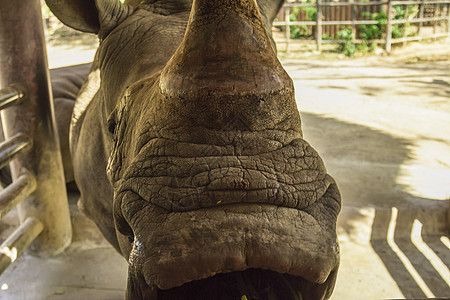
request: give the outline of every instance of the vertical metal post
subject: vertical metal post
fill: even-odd
[[[290,7],[285,7],[285,22],[286,24],[285,28],[286,46],[286,53],[289,53],[290,49],[289,50],[290,38]]]
[[[322,36],[322,21],[321,0],[317,0],[316,5],[317,10],[316,19],[316,31],[317,47],[317,51],[320,52],[321,52]]]
[[[54,112],[50,86],[40,2],[39,0],[24,0],[18,1],[0,0],[0,88],[14,86],[23,91],[25,95],[23,101],[18,105],[10,107],[2,111],[2,121],[6,139],[12,137],[20,131],[32,138],[32,148],[27,155],[18,158],[10,164],[13,181],[25,172],[30,172],[36,177],[37,185],[36,190],[18,206],[20,219],[22,223],[29,218],[35,218],[43,224],[43,231],[30,247],[32,253],[42,256],[56,255],[61,252],[70,244],[72,235],[69,210],[58,138],[55,126]]]
[[[386,37],[386,52],[389,53],[391,52],[392,34],[392,1],[390,0],[388,0],[387,22]]]
[[[424,14],[425,0],[421,0],[420,8],[419,13],[419,18],[422,20],[424,18]],[[419,33],[419,41],[423,40],[422,39],[422,35],[423,21],[420,21],[419,24],[418,35]]]

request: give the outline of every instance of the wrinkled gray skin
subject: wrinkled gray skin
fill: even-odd
[[[80,65],[60,68],[51,70],[50,74],[51,78],[52,90],[54,102],[54,108],[57,113],[56,118],[56,122],[61,148],[62,157],[64,164],[64,174],[67,182],[74,181],[72,161],[69,148],[69,130],[70,122],[75,100],[82,84],[85,80],[90,69],[90,64]]]
[[[278,61],[270,37],[271,23],[283,2],[272,0],[226,0],[195,0],[194,4],[186,0],[135,1],[124,4],[111,0],[57,1],[47,0],[48,4],[58,18],[73,28],[98,34],[101,42],[87,80],[80,92],[72,116],[70,143],[75,179],[81,194],[79,208],[94,221],[105,236],[129,262],[127,297],[133,299],[159,297],[161,290],[171,290],[196,280],[204,280],[217,274],[256,269],[291,275],[300,280],[299,289],[305,299],[322,299],[331,296],[339,263],[339,249],[336,239],[336,219],[340,209],[340,196],[334,181],[328,174],[319,156],[302,137],[300,118],[296,106],[292,81]]]

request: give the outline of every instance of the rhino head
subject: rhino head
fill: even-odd
[[[79,96],[74,111],[71,130],[71,145],[76,181],[81,193],[80,208],[95,221],[105,236],[129,262],[127,297],[131,299],[182,299],[238,299],[243,295],[257,299],[323,299],[331,296],[339,263],[339,249],[336,238],[336,219],[340,209],[340,195],[334,180],[329,176],[317,152],[302,138],[301,123],[294,96],[293,82],[278,61],[271,35],[271,24],[283,1],[263,0],[153,0],[122,4],[114,0],[48,1],[50,8],[65,23],[77,29],[99,34],[100,44],[89,77]]]

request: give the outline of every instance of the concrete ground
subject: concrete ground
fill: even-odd
[[[343,209],[337,224],[342,257],[340,271],[332,299],[388,299],[450,297],[450,242],[448,232],[448,210],[450,194],[450,66],[450,41],[412,46],[387,57],[373,57],[353,59],[344,59],[334,56],[304,56],[299,59],[293,54],[283,56],[282,62],[295,82],[297,99],[303,122],[304,136],[321,154],[330,173],[335,177],[342,192]],[[101,236],[93,224],[77,211],[75,195],[71,195],[72,222],[74,227],[74,241],[66,252],[56,257],[45,259],[22,255],[0,278],[0,299],[123,299],[126,284],[127,264]],[[81,48],[50,47],[50,65],[54,67],[90,59],[94,51],[83,45],[80,61],[74,58]],[[12,230],[17,221],[13,212],[0,222],[2,237]]]
[[[294,80],[298,105],[303,121],[304,136],[320,153],[329,171],[336,179],[341,190],[344,206],[338,222],[338,230],[342,256],[341,267],[333,299],[364,299],[450,297],[450,246],[448,238],[448,210],[450,194],[450,62],[435,60],[422,62],[417,58],[437,57],[434,48],[439,47],[439,51],[450,54],[450,43],[424,45],[411,54],[388,57],[376,57],[348,60],[304,59],[300,60],[284,59],[283,64]]]

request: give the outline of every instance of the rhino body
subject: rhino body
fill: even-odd
[[[336,220],[341,204],[339,192],[318,154],[302,137],[300,116],[296,106],[292,81],[277,59],[270,27],[283,2],[275,0],[160,0],[119,2],[112,0],[46,1],[60,20],[73,28],[98,34],[100,44],[87,79],[77,97],[70,128],[70,146],[75,180],[81,194],[79,208],[94,221],[108,240],[129,262],[127,299],[238,299],[245,295],[250,299],[314,299],[328,299],[333,289],[339,263],[339,249],[336,237]]]
[[[69,188],[74,188],[72,182],[74,181],[72,161],[69,146],[69,131],[74,104],[78,94],[89,73],[91,64],[85,64],[75,65],[67,67],[63,67],[50,70],[51,83],[53,98],[53,106],[54,104],[56,126],[58,134],[64,168],[64,175]],[[0,169],[0,185],[4,187],[8,186],[12,181],[9,166]],[[5,140],[3,134],[2,125],[0,122],[0,142]]]

